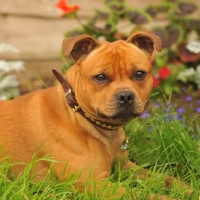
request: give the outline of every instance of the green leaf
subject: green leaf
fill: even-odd
[[[168,58],[164,53],[164,55],[160,54],[157,54],[155,60],[157,69],[158,68],[160,68],[164,66],[165,65],[166,65]]]
[[[173,90],[173,88],[172,90],[173,86],[167,82],[166,83],[162,85],[163,90],[165,94],[170,95],[171,95],[171,94]]]
[[[180,95],[181,91],[181,88],[178,86],[173,86],[173,92],[179,93]]]

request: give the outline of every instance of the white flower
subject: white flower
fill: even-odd
[[[185,82],[190,81],[188,80],[195,82],[197,85],[199,89],[200,87],[200,66],[199,64],[196,68],[196,70],[193,68],[186,69],[177,76],[177,79],[182,81]]]
[[[17,96],[19,95],[19,88],[18,90],[19,83],[16,76],[15,75],[5,74],[13,71],[18,71],[23,70],[25,69],[23,61],[10,61],[0,60],[0,99],[6,100]],[[19,52],[16,48],[10,45],[6,44],[0,44],[0,53],[2,53],[6,51],[10,51]]]
[[[11,71],[18,71],[23,70],[25,69],[24,64],[24,62],[22,61],[10,61],[0,60],[0,73],[3,72],[7,73]]]
[[[18,89],[19,83],[15,75],[7,75],[2,78],[1,77],[0,84],[0,100],[4,100],[9,99],[13,97],[15,97],[19,95],[19,91]]]
[[[17,79],[15,75],[9,75],[5,76],[1,79],[0,84],[0,91],[6,88],[17,87],[19,86],[19,81],[18,83]]]
[[[198,65],[196,69],[195,77],[195,81],[199,89],[200,87],[200,65]]]
[[[199,52],[200,54],[200,41],[194,41],[186,45],[186,47],[190,52],[198,54]]]
[[[19,50],[11,45],[2,43],[0,45],[0,53],[2,53],[6,51],[12,51],[18,53],[19,51]]]
[[[187,68],[189,69],[185,69],[183,72],[179,73],[179,75],[177,77],[178,80],[181,80],[185,78],[190,77],[195,75],[195,70],[192,68]]]

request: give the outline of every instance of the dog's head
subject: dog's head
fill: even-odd
[[[120,124],[124,124],[133,118],[140,115],[144,110],[147,101],[153,86],[152,70],[151,61],[151,57],[155,47],[160,52],[162,46],[160,38],[153,34],[141,32],[133,32],[126,41],[119,40],[111,43],[104,41],[105,42],[100,42],[88,35],[82,35],[72,38],[68,38],[63,41],[63,54],[66,58],[70,53],[76,63],[68,70],[67,77],[75,95],[77,100],[83,111],[93,118],[107,122],[111,122]]]

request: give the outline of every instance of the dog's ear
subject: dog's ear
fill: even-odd
[[[142,50],[144,50],[150,54],[151,56],[153,51],[154,49],[154,45],[156,48],[156,50],[160,52],[162,49],[162,43],[160,38],[154,34],[149,32],[144,32],[136,31],[131,34],[127,40],[127,42],[135,44],[136,46]]]
[[[85,54],[86,55],[90,53],[97,45],[99,45],[98,41],[89,35],[85,34],[81,35],[69,38],[64,39],[62,46],[62,51],[64,56],[67,57],[70,53],[71,55],[76,62],[81,56]]]

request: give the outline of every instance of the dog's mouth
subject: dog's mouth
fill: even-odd
[[[141,114],[131,113],[119,113],[119,114],[111,118],[115,121],[118,121],[123,123],[127,123],[128,122],[132,119],[139,116]]]
[[[97,110],[97,113],[100,118],[107,119],[107,120],[111,119],[116,122],[122,123],[126,123],[132,119],[141,115],[142,112],[137,112],[130,110],[132,109],[127,107],[126,109],[122,109],[117,112],[110,114],[105,114],[99,110]]]

